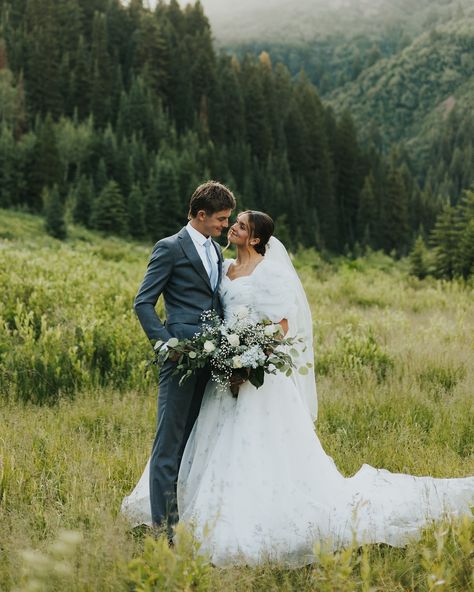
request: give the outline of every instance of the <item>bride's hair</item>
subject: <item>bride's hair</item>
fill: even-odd
[[[271,217],[267,214],[263,212],[251,210],[248,210],[241,213],[247,214],[252,238],[256,238],[260,239],[259,243],[253,247],[258,253],[264,256],[266,251],[266,246],[274,231],[274,223]]]

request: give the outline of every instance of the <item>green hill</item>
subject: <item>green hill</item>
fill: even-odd
[[[401,27],[410,34],[416,35],[428,26],[448,20],[465,8],[469,7],[468,0],[419,0],[415,3],[410,0],[330,0],[300,0],[296,3],[285,0],[270,0],[257,4],[251,0],[242,0],[238,3],[227,0],[201,0],[202,4],[211,21],[217,42],[221,44],[231,44],[260,41],[279,42],[311,41],[317,37],[338,36],[352,37],[360,34],[376,36],[383,27]]]
[[[353,27],[347,26],[346,17],[364,4],[356,3],[345,8],[337,4],[332,6],[333,16],[339,15],[339,21],[332,27],[328,22],[324,34],[316,27],[312,38],[275,38],[230,45],[226,48],[237,53],[268,51],[274,62],[283,61],[295,75],[303,68],[310,80],[316,84],[323,99],[340,115],[346,110],[354,118],[362,145],[372,143],[386,152],[391,152],[406,162],[426,196],[425,203],[457,202],[463,190],[470,187],[474,181],[474,167],[472,137],[474,70],[474,8],[466,3],[446,2],[418,3],[409,10],[407,4],[401,1],[392,3],[383,18],[381,9],[383,2],[373,3],[373,11],[361,12]]]
[[[373,122],[379,127],[387,141],[408,140],[427,133],[436,122],[442,122],[458,102],[465,103],[474,75],[474,60],[472,54],[474,43],[474,17],[454,21],[423,34],[399,54],[387,59],[381,60],[365,71],[354,81],[335,91],[331,97],[331,104],[338,110],[349,109],[357,121],[366,123]]]

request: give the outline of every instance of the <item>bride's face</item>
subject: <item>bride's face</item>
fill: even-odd
[[[235,222],[229,230],[228,235],[228,239],[230,243],[239,246],[245,246],[249,244],[250,240],[250,228],[247,214],[243,213],[239,214]]]

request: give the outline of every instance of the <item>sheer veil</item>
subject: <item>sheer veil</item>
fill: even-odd
[[[289,277],[291,282],[290,291],[294,293],[296,306],[292,318],[288,318],[289,330],[289,335],[301,338],[304,342],[296,362],[299,367],[310,363],[311,367],[305,376],[296,371],[292,375],[304,403],[314,422],[317,416],[317,395],[314,371],[314,360],[312,318],[310,307],[302,284],[285,247],[278,239],[272,236],[267,245],[265,258],[271,261]]]

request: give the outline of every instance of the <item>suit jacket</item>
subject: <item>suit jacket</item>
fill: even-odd
[[[212,290],[207,272],[187,230],[183,227],[177,234],[158,241],[154,246],[146,272],[134,302],[135,311],[148,338],[154,343],[159,339],[165,341],[172,337],[184,338],[191,337],[201,325],[201,313],[206,310],[214,310],[222,316],[222,306],[220,301],[218,288],[222,277],[222,263],[223,259],[220,246],[213,240],[219,258],[218,267],[219,274],[216,289]],[[162,321],[156,313],[155,306],[161,294],[163,293],[166,313],[166,322]]]

